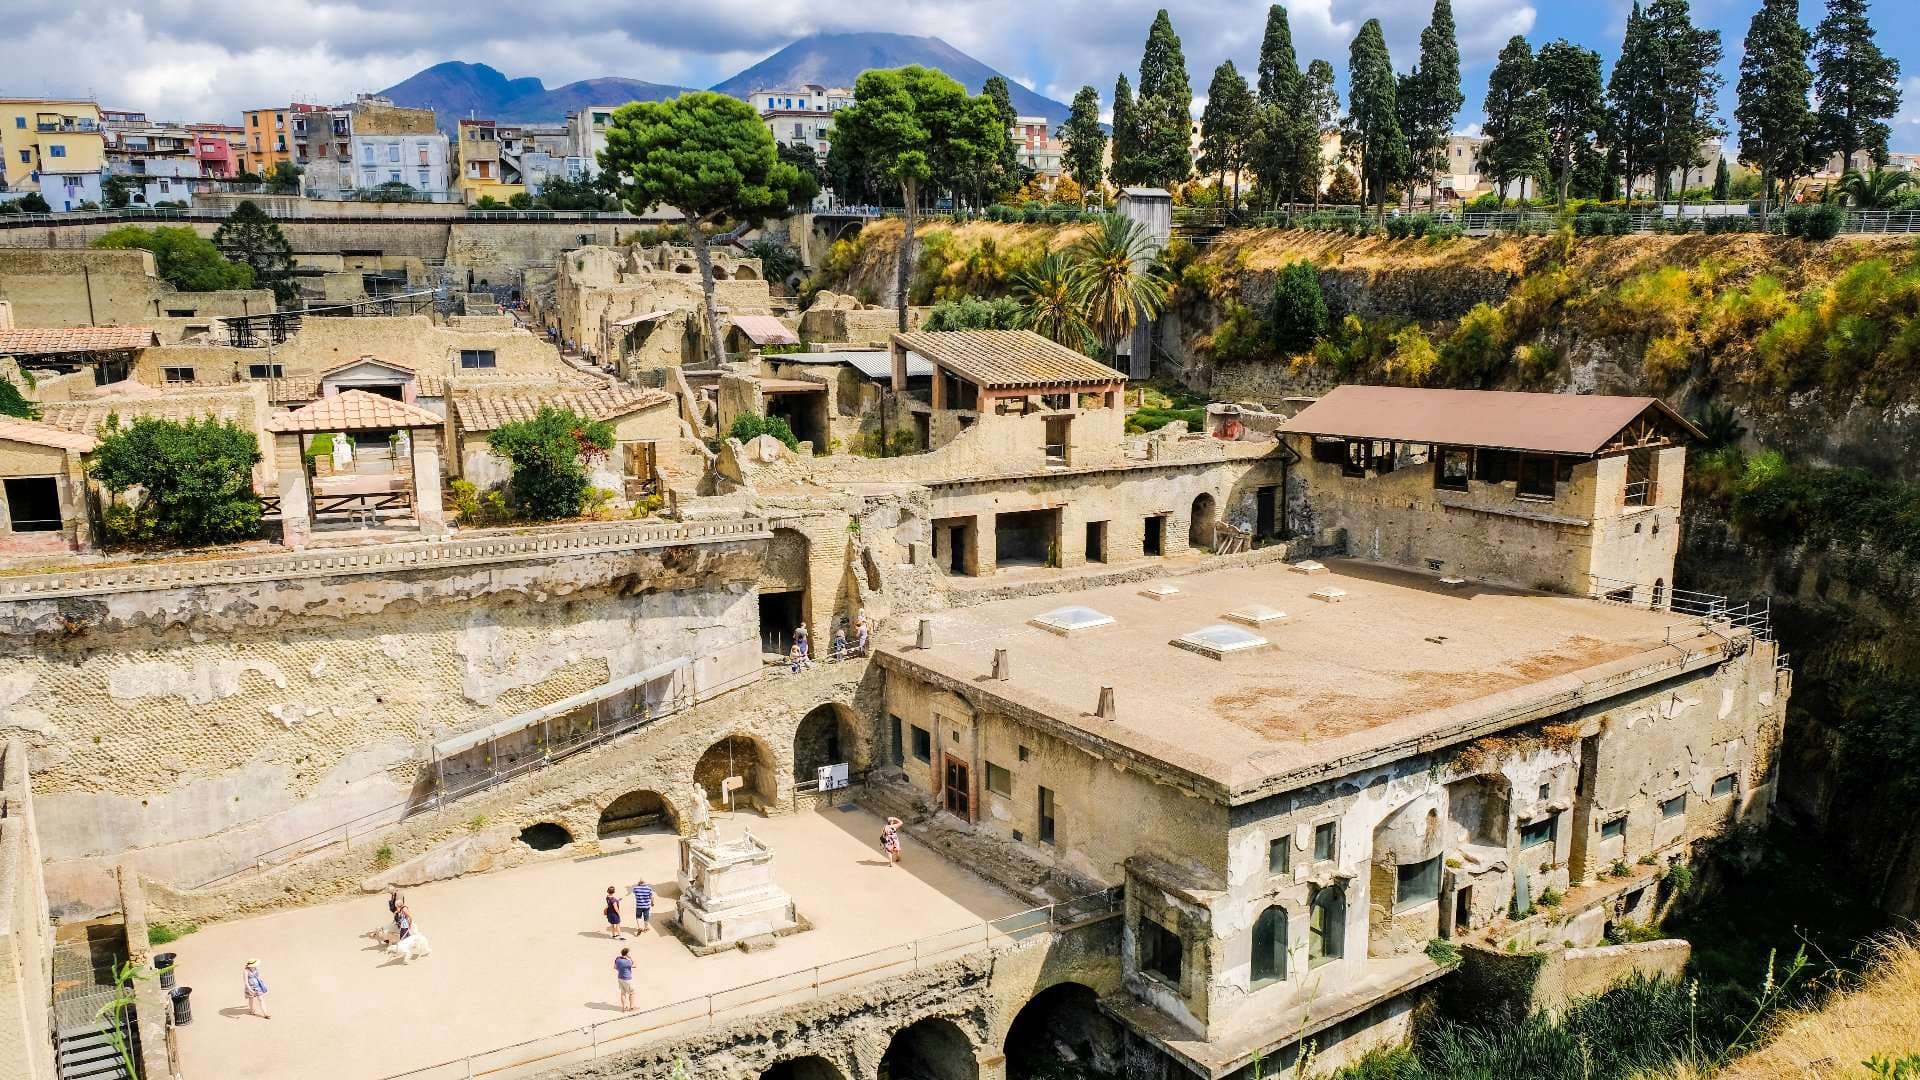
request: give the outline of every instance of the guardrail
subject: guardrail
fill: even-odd
[[[481,1076],[497,1080],[536,1076],[565,1065],[592,1061],[636,1050],[663,1040],[689,1036],[740,1019],[800,1005],[969,956],[1012,945],[1032,937],[1119,915],[1124,901],[1123,889],[1114,887],[1058,904],[1039,908],[699,996],[390,1076],[383,1080],[470,1080]]]
[[[1760,597],[1736,603],[1719,594],[1673,588],[1657,583],[1652,585],[1588,574],[1591,584],[1590,598],[1606,602],[1648,607],[1654,610],[1667,610],[1687,617],[1711,629],[1716,622],[1748,630],[1759,640],[1771,641],[1770,598]]]

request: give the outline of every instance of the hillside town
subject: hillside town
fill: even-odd
[[[1193,12],[1158,10],[1130,70],[1061,104],[932,38],[862,38],[847,69],[775,55],[710,90],[605,78],[557,87],[454,61],[335,104],[253,98],[235,116],[162,119],[89,96],[0,97],[0,1080],[1263,1080],[1918,1076],[1920,673],[1909,656],[1920,539],[1920,378],[1920,132],[1903,97],[1900,14],[1855,0],[1747,0],[1730,35],[1679,0],[1634,7],[1613,42],[1485,37],[1442,0],[1427,11],[1342,23],[1342,63],[1282,4],[1237,13],[1246,76]]]

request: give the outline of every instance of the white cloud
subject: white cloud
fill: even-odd
[[[511,77],[537,75],[550,86],[605,74],[687,85],[710,85],[809,32],[883,31],[936,36],[1064,103],[1085,83],[1097,87],[1107,107],[1117,73],[1135,74],[1144,37],[1161,0],[1056,0],[903,0],[883,6],[810,4],[797,0],[658,0],[638,5],[608,5],[602,0],[542,0],[535,15],[526,4],[489,0],[153,0],[135,6],[112,0],[72,0],[68,4],[25,6],[12,13],[0,56],[9,94],[92,95],[108,106],[142,109],[155,117],[238,121],[241,109],[292,100],[336,101],[392,84],[428,65],[452,58],[489,63]],[[1287,6],[1300,62],[1323,57],[1343,71],[1349,43],[1365,18],[1381,19],[1398,68],[1411,66],[1430,6],[1375,0],[1298,0]],[[1229,55],[1251,80],[1266,16],[1266,2],[1237,0],[1173,9],[1196,90],[1203,92],[1213,67]],[[1536,9],[1502,0],[1455,0],[1463,57],[1468,68],[1488,61],[1508,36],[1532,29]]]

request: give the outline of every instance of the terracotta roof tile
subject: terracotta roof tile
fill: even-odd
[[[530,419],[544,406],[568,409],[591,420],[606,420],[671,402],[672,395],[662,390],[621,385],[597,390],[547,389],[528,388],[518,390],[456,391],[452,403],[458,426],[465,431],[491,431],[505,424]]]
[[[438,427],[444,422],[442,418],[422,408],[361,390],[344,390],[337,394],[322,397],[298,410],[274,416],[265,424],[266,429],[273,432],[337,432]]]
[[[776,317],[769,315],[731,315],[731,323],[757,345],[781,344],[798,344],[799,340],[795,332],[784,325]]]
[[[895,334],[892,341],[988,390],[1030,387],[1103,385],[1126,381],[1126,374],[1030,331],[969,330],[963,331],[925,331]]]
[[[1342,384],[1279,427],[1282,432],[1584,455],[1600,452],[1614,437],[1651,408],[1687,436],[1700,437],[1700,432],[1657,398],[1396,387]]]
[[[118,416],[124,424],[143,417],[181,422],[206,419],[235,422],[251,430],[258,423],[256,399],[243,388],[208,393],[138,393],[45,404],[41,406],[44,422],[68,431],[89,435],[98,435],[110,416]]]
[[[21,355],[39,355],[84,352],[122,351],[141,348],[160,344],[155,331],[148,327],[132,326],[103,326],[97,327],[39,328],[19,328],[0,330],[0,354]]]
[[[97,440],[89,435],[77,433],[51,424],[10,417],[0,417],[0,441],[7,441],[86,452],[93,450],[98,445]]]

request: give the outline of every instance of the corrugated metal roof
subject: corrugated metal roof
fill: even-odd
[[[1687,436],[1700,437],[1700,432],[1657,398],[1345,385],[1335,389],[1280,426],[1282,432],[1581,455],[1597,453],[1638,417],[1651,410]]]
[[[505,424],[531,419],[545,406],[568,409],[591,420],[604,420],[672,402],[672,395],[662,390],[622,386],[594,390],[546,389],[526,389],[514,391],[480,391],[455,390],[452,403],[459,427],[465,431],[491,431]]]
[[[611,325],[617,327],[626,327],[662,319],[672,313],[661,309],[648,313],[631,315],[613,321]]]
[[[1030,331],[967,330],[963,331],[925,331],[894,334],[891,340],[985,389],[1103,385],[1126,381],[1126,374]]]
[[[10,417],[0,417],[0,440],[78,451],[84,453],[95,449],[98,443],[92,436],[78,433],[50,424]]]
[[[0,354],[19,355],[38,355],[89,352],[123,351],[158,345],[158,338],[153,328],[137,326],[101,326],[96,327],[40,328],[19,328],[0,330]]]
[[[441,417],[413,405],[364,391],[348,389],[334,395],[325,396],[299,409],[272,417],[264,426],[271,432],[338,432],[439,427],[444,422]]]
[[[732,315],[732,324],[757,345],[799,344],[799,340],[795,332],[784,325],[776,317],[769,315]]]
[[[856,351],[781,354],[776,358],[779,362],[821,365],[844,364],[853,367],[871,379],[886,380],[891,378],[891,353],[881,350],[862,350]],[[934,365],[916,352],[908,351],[906,358],[907,374],[909,378],[931,376]]]

